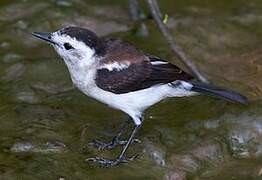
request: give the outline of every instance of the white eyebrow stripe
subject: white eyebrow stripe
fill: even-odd
[[[150,63],[153,65],[168,64],[168,62],[164,61],[152,61]]]
[[[130,66],[130,62],[121,63],[117,62],[113,62],[115,63],[105,64],[103,65],[98,68],[99,69],[106,69],[110,71],[116,70],[118,71],[128,68]]]

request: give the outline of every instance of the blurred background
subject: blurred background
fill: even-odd
[[[54,31],[68,25],[75,25],[91,29],[101,36],[119,37],[150,53],[161,57],[182,66],[175,58],[166,42],[151,19],[146,4],[140,0],[141,10],[139,14],[142,20],[136,23],[130,19],[127,0],[89,0],[0,0],[0,180],[16,180],[55,179],[59,180],[96,179],[155,179],[178,180],[192,179],[217,180],[225,179],[258,180],[262,178],[262,40],[262,4],[260,0],[219,0],[200,1],[190,0],[163,0],[159,2],[162,13],[169,16],[167,25],[177,42],[194,62],[202,73],[215,84],[240,92],[251,99],[250,105],[244,106],[202,96],[186,98],[174,98],[163,101],[147,111],[144,124],[137,136],[144,142],[132,145],[127,154],[139,153],[139,157],[136,161],[109,169],[100,168],[85,162],[86,158],[97,156],[114,157],[119,153],[120,147],[110,151],[99,151],[86,145],[93,139],[110,140],[115,131],[128,116],[87,97],[73,87],[68,73],[64,64],[51,47],[33,38],[30,33],[34,31]]]

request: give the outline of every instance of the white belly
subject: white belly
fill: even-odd
[[[87,95],[95,99],[108,105],[113,108],[118,109],[126,113],[131,116],[134,120],[136,124],[140,124],[140,118],[144,110],[156,103],[167,97],[180,97],[185,96],[194,95],[194,93],[180,88],[175,88],[167,84],[163,84],[165,85],[160,85],[154,86],[150,88],[133,92],[121,94],[115,94],[111,92],[105,91],[94,85],[92,88],[78,88]]]
[[[74,73],[70,72],[72,80],[75,86],[87,95],[95,99],[108,105],[113,108],[118,109],[126,113],[133,118],[136,124],[141,124],[140,119],[144,110],[149,107],[167,97],[177,97],[194,95],[194,93],[184,89],[183,86],[179,87],[172,86],[169,84],[158,85],[145,89],[128,93],[120,94],[115,94],[111,92],[106,91],[96,86],[95,81],[95,71],[91,71],[85,72],[74,71]]]

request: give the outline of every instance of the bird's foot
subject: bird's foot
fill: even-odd
[[[86,162],[91,162],[96,163],[102,167],[112,167],[120,164],[121,163],[129,163],[127,162],[132,161],[138,157],[138,155],[134,155],[128,158],[123,158],[125,157],[118,158],[114,160],[107,159],[99,157],[91,158],[86,159]]]
[[[107,143],[101,141],[95,140],[94,140],[88,144],[92,146],[93,146],[99,149],[99,150],[103,150],[107,149],[110,150],[114,148],[118,145],[124,145],[128,142],[125,140],[113,139],[111,142]],[[140,143],[142,142],[138,139],[133,139],[132,142]]]

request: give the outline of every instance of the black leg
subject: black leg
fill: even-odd
[[[92,146],[93,146],[101,150],[108,149],[112,149],[116,147],[118,145],[124,145],[128,142],[125,140],[120,140],[120,138],[123,133],[127,128],[132,119],[130,117],[120,128],[117,132],[116,134],[111,141],[112,142],[108,142],[108,143],[96,140],[94,140],[88,144]],[[136,139],[134,139],[133,142],[137,142],[140,143],[140,140]]]
[[[118,164],[130,161],[136,158],[136,156],[133,156],[129,158],[125,158],[124,155],[132,141],[136,133],[141,126],[142,125],[135,125],[135,126],[127,142],[123,148],[120,154],[117,159],[113,160],[98,157],[94,158],[88,158],[87,161],[90,161],[98,163],[102,166],[106,167],[118,165]]]

